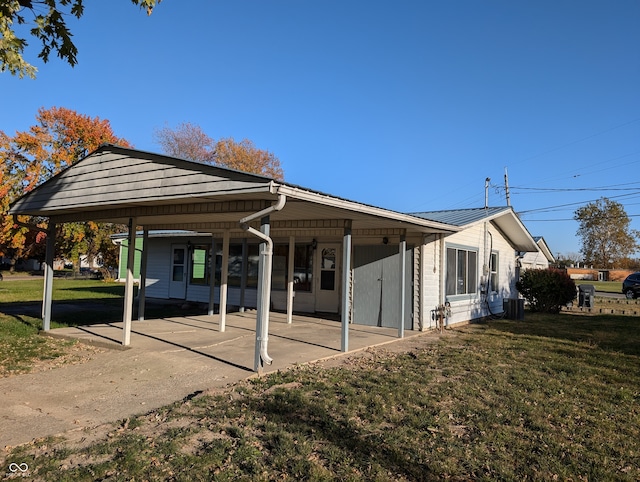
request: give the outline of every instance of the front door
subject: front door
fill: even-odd
[[[187,257],[187,247],[184,245],[172,245],[171,257],[171,268],[169,288],[169,297],[171,298],[186,299],[187,275],[188,260]]]
[[[316,275],[315,285],[316,287],[316,298],[315,311],[322,312],[337,313],[339,309],[340,264],[340,244],[319,244],[317,250],[317,258],[318,266],[315,271]]]

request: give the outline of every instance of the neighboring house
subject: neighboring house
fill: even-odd
[[[638,270],[628,269],[594,269],[593,267],[587,268],[583,268],[567,267],[566,271],[572,279],[576,280],[591,281],[624,281],[626,277]]]
[[[550,264],[555,263],[555,259],[544,238],[540,236],[537,236],[533,238],[539,249],[535,252],[529,252],[521,253],[520,260],[521,268],[523,271],[529,269],[544,269],[548,268]]]
[[[209,315],[218,303],[222,319],[229,305],[257,308],[257,325],[267,309],[284,310],[290,316],[293,311],[338,314],[343,324],[343,343],[350,323],[397,328],[401,337],[404,329],[424,330],[434,325],[434,309],[449,302],[451,309],[449,324],[472,320],[502,311],[503,298],[516,297],[516,252],[536,252],[539,248],[511,207],[404,214],[322,193],[262,176],[106,144],[18,200],[9,212],[49,217],[52,228],[57,223],[91,220],[130,224],[129,241],[141,249],[142,296],[200,301],[209,304]],[[128,253],[123,345],[129,342],[134,256]],[[49,285],[45,284],[44,304],[50,304]],[[48,256],[52,256],[54,236],[49,235]],[[142,227],[143,238],[135,237],[136,227]]]

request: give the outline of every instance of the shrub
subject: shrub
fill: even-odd
[[[534,311],[550,313],[556,313],[560,311],[561,307],[574,300],[576,296],[576,286],[574,282],[565,271],[551,268],[546,269],[528,270],[523,273],[520,280],[516,283],[516,287],[520,293],[527,301],[531,310]]]

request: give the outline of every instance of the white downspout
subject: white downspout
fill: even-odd
[[[268,215],[273,212],[280,211],[285,206],[287,196],[280,194],[277,202],[273,205],[267,208],[243,218],[239,222],[242,229],[263,240],[266,244],[266,249],[260,253],[263,263],[261,286],[261,292],[258,293],[260,301],[260,306],[258,306],[258,324],[260,328],[257,334],[259,345],[259,354],[262,361],[268,365],[272,363],[273,359],[268,355],[268,335],[269,313],[271,282],[271,268],[273,249],[273,241],[269,236],[252,227],[247,224],[251,221]],[[259,371],[259,366],[255,368]]]

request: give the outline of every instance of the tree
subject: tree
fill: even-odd
[[[260,174],[279,180],[284,179],[284,174],[277,157],[268,151],[263,150],[256,148],[252,141],[245,139],[238,143],[232,138],[222,138],[216,144],[216,160],[219,165],[233,169]]]
[[[565,271],[552,268],[546,269],[530,269],[525,271],[522,275],[520,280],[516,282],[516,287],[520,293],[528,303],[531,310],[539,312],[556,313],[560,311],[560,308],[576,298],[576,288],[575,283]]]
[[[77,48],[71,39],[72,35],[66,24],[65,17],[73,16],[80,19],[84,12],[84,0],[0,0],[0,72],[8,71],[13,75],[18,75],[21,79],[26,75],[35,79],[36,68],[24,60],[23,55],[24,48],[28,45],[26,39],[17,36],[15,26],[32,23],[30,34],[37,39],[41,41],[42,49],[38,56],[46,63],[52,51],[56,53],[61,59],[65,60],[73,67],[77,62]],[[162,0],[131,0],[133,4],[138,5],[150,15],[154,7]],[[28,18],[29,12],[33,18]]]
[[[257,148],[252,141],[245,139],[238,143],[232,138],[222,138],[217,141],[205,134],[199,126],[188,123],[182,123],[174,130],[166,126],[155,131],[155,137],[165,154],[189,160],[208,163],[232,169],[259,174],[280,180],[285,177],[278,158],[271,152]]]
[[[576,210],[574,214],[574,219],[579,222],[579,228],[577,234],[581,239],[581,252],[584,257],[585,261],[599,268],[615,268],[624,258],[630,257],[638,248],[637,240],[640,235],[639,231],[630,228],[630,218],[626,213],[622,204],[603,197]]]
[[[42,246],[45,236],[31,231],[17,223],[31,223],[46,229],[47,224],[46,220],[24,216],[15,217],[8,214],[10,204],[68,166],[73,164],[105,142],[129,146],[127,141],[115,136],[108,121],[79,114],[69,109],[53,107],[49,109],[40,108],[36,117],[37,123],[27,131],[17,132],[14,137],[10,137],[0,130],[0,256],[9,257],[13,267],[18,259],[34,255]],[[101,225],[93,223],[70,223],[59,228],[59,248],[62,255],[77,260],[80,253],[92,255],[90,247],[93,238],[105,235]]]
[[[164,153],[171,156],[188,160],[215,164],[215,140],[208,136],[199,126],[188,123],[182,123],[174,130],[166,126],[161,129],[156,129],[154,133],[154,137],[161,147]]]
[[[582,259],[582,255],[578,253],[574,252],[568,252],[566,253],[557,253],[555,265],[558,267],[571,267],[576,266],[580,263]]]

